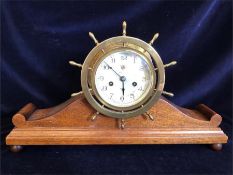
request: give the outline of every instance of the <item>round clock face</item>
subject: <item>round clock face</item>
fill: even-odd
[[[153,66],[151,61],[147,59],[144,55],[140,54],[133,50],[117,50],[119,51],[114,51],[109,54],[101,59],[96,66],[95,70],[94,87],[102,103],[107,106],[114,109],[125,109],[134,108],[140,104],[146,98],[153,88],[154,76],[154,71]]]

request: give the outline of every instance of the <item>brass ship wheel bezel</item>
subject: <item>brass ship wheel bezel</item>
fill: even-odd
[[[82,66],[81,78],[81,82],[82,90],[87,100],[91,105],[94,108],[100,113],[110,117],[119,118],[128,118],[137,116],[142,114],[148,111],[159,99],[163,91],[164,86],[165,82],[165,74],[164,65],[159,55],[153,47],[149,44],[137,38],[126,36],[118,36],[106,40],[102,42],[97,44],[90,52],[86,58]],[[139,53],[145,57],[148,64],[149,63],[153,79],[152,85],[150,89],[148,94],[142,99],[141,98],[140,104],[135,105],[130,108],[113,108],[104,102],[99,96],[97,92],[93,83],[94,75],[96,67],[98,61],[104,58],[108,54],[115,50],[132,50]],[[154,68],[154,66],[152,62],[156,63]]]

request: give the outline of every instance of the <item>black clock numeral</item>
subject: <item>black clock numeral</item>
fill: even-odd
[[[103,86],[101,89],[101,91],[107,91],[107,86]]]
[[[114,63],[115,63],[115,58],[113,57],[111,57],[111,62]]]
[[[142,80],[143,82],[148,81],[148,77],[142,77]]]
[[[134,99],[134,97],[135,99],[134,94],[130,94],[130,98]]]
[[[121,96],[120,99],[123,103],[124,100],[124,96]]]
[[[138,69],[141,71],[145,70],[144,69],[144,67],[142,66]]]
[[[104,70],[108,70],[109,68],[109,66],[108,65],[104,65],[103,68]]]
[[[111,100],[114,94],[112,93],[110,93],[110,98]]]
[[[140,91],[144,91],[142,86],[137,90]]]
[[[133,61],[133,63],[136,63],[137,57],[138,56],[134,56]]]
[[[101,82],[102,80],[103,82],[104,78],[103,76],[99,76],[98,78]]]
[[[123,55],[121,56],[121,60],[127,60],[127,56]]]

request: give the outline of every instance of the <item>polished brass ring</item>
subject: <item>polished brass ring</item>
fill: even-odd
[[[119,118],[127,118],[137,116],[142,114],[149,110],[159,99],[162,93],[164,87],[165,81],[165,75],[164,66],[162,61],[159,55],[153,47],[149,44],[137,38],[126,36],[117,36],[119,37],[114,37],[106,40],[100,43],[95,47],[91,51],[86,58],[83,64],[81,75],[81,82],[82,90],[87,100],[91,105],[94,108],[100,113],[110,117]],[[112,108],[107,105],[105,105],[98,95],[93,87],[93,74],[96,66],[99,59],[102,59],[105,55],[114,50],[119,48],[123,50],[124,49],[128,49],[133,50],[139,52],[144,55],[148,59],[152,59],[156,66],[157,74],[153,73],[153,83],[154,87],[151,87],[147,97],[143,101],[143,103],[140,103],[140,106],[135,106],[135,108],[125,109],[119,110],[121,109]],[[153,69],[155,68],[153,65]]]

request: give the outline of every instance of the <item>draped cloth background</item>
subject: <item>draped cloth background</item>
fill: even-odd
[[[32,173],[45,174],[59,173],[64,174],[101,174],[105,173],[112,174],[193,174],[201,173],[206,174],[230,174],[232,162],[231,158],[232,152],[231,129],[232,123],[232,7],[231,1],[149,1],[145,2],[121,1],[86,2],[82,1],[50,1],[46,2],[40,1],[1,1],[1,121],[2,155],[2,172],[6,174],[28,174]],[[101,41],[113,36],[121,35],[122,30],[121,25],[123,20],[128,21],[127,34],[144,40],[148,42],[156,31],[160,33],[159,39],[155,42],[154,46],[161,56],[165,64],[173,60],[178,60],[177,66],[167,69],[165,90],[174,92],[175,97],[170,100],[178,105],[186,107],[193,107],[199,103],[205,103],[223,116],[223,123],[221,127],[230,136],[229,143],[225,145],[222,152],[216,153],[201,145],[157,145],[113,146],[61,146],[27,147],[24,152],[17,154],[10,153],[6,148],[4,141],[5,136],[13,127],[11,120],[12,115],[28,102],[32,102],[40,108],[45,108],[56,105],[68,99],[71,93],[81,90],[80,83],[80,71],[67,64],[71,57],[82,64],[88,52],[95,46],[88,35],[89,30],[94,32],[98,40]]]

